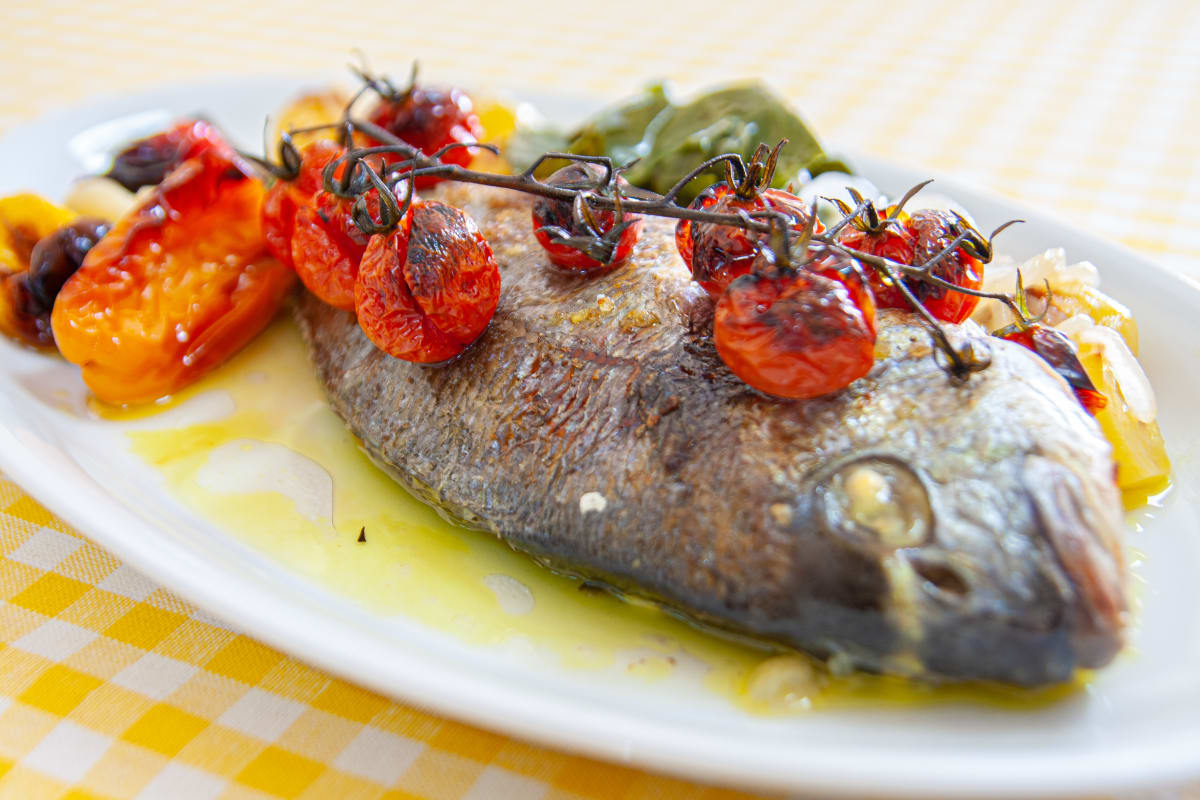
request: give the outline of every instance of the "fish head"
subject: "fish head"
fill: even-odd
[[[942,431],[940,441],[901,435],[871,451],[854,453],[821,466],[810,479],[811,512],[822,541],[846,557],[856,558],[861,576],[870,576],[870,602],[885,622],[890,639],[884,663],[858,665],[933,678],[987,679],[1032,686],[1071,680],[1078,669],[1104,666],[1121,649],[1127,613],[1120,499],[1112,478],[1111,461],[1102,438],[1071,435],[1072,429],[1094,424],[1063,390],[1063,417],[1002,427],[1013,406],[982,400],[958,419],[958,428]]]

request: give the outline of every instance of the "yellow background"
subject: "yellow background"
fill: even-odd
[[[403,77],[415,57],[429,78],[485,87],[532,88],[609,99],[663,76],[685,89],[745,76],[763,76],[792,98],[832,149],[853,149],[956,174],[1129,245],[1196,279],[1200,271],[1200,2],[904,2],[740,3],[608,0],[592,3],[472,2],[351,4],[216,0],[185,4],[142,2],[0,2],[0,131],[72,103],[168,82],[250,73],[287,73],[341,80],[353,48],[365,50],[373,65]],[[734,794],[549,751],[424,714],[343,683],[241,636],[137,575],[54,519],[11,484],[0,485],[0,798],[78,797],[715,798]]]

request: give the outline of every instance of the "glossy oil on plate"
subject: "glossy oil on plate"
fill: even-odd
[[[1141,326],[1141,360],[1158,394],[1160,421],[1174,465],[1174,486],[1158,504],[1130,513],[1128,534],[1137,620],[1128,651],[1076,692],[1055,702],[1017,708],[967,700],[915,704],[862,702],[787,714],[753,714],[705,679],[712,665],[668,660],[672,668],[634,670],[628,651],[613,669],[580,668],[534,640],[463,635],[462,630],[500,613],[516,618],[541,602],[538,568],[516,557],[511,571],[487,574],[475,602],[494,605],[475,616],[466,601],[436,625],[431,610],[356,595],[352,581],[322,581],[332,549],[315,548],[305,559],[279,558],[270,546],[232,531],[146,457],[147,431],[222,419],[238,401],[237,392],[201,391],[159,414],[121,421],[94,414],[76,370],[58,359],[0,342],[0,468],[66,521],[160,583],[255,637],[363,685],[450,716],[546,744],[699,779],[761,789],[902,796],[1114,793],[1200,778],[1200,463],[1200,427],[1193,408],[1200,393],[1199,288],[1122,248],[946,178],[937,187],[970,209],[985,229],[1014,216],[1029,222],[1003,235],[999,250],[1020,260],[1055,245],[1065,247],[1070,260],[1090,260],[1100,267],[1104,289],[1130,306]],[[10,132],[0,144],[0,191],[31,189],[61,200],[75,176],[103,169],[113,146],[158,129],[180,114],[203,112],[253,150],[266,116],[299,87],[292,80],[264,79],[168,88],[67,110]],[[280,517],[296,511],[349,543],[343,519],[318,500],[347,475],[283,458],[269,446],[242,438],[236,449],[189,479],[216,493],[273,471],[292,486],[265,484],[258,489],[290,499]],[[864,156],[855,162],[879,187],[894,192],[930,176],[920,169],[895,167]],[[604,614],[585,592],[558,605],[583,640]],[[334,438],[348,439],[317,401],[282,403],[277,416],[303,415]],[[397,598],[405,580],[439,581],[437,558],[415,558],[405,568],[434,574],[395,574]],[[551,117],[576,118],[588,105],[532,95]],[[270,380],[252,369],[252,351],[228,367],[249,380]],[[464,553],[480,534],[462,532]],[[289,338],[277,325],[266,339]],[[666,653],[660,641],[645,652]]]

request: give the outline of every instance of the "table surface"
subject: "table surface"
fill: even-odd
[[[954,174],[1118,240],[1195,280],[1200,277],[1200,4],[1192,2],[768,2],[746,5],[695,0],[660,0],[647,20],[645,4],[616,0],[573,8],[524,1],[363,5],[221,0],[192,4],[0,0],[0,131],[75,102],[164,83],[250,73],[281,73],[341,79],[356,47],[378,68],[403,76],[415,57],[428,77],[472,86],[528,88],[612,99],[660,76],[686,90],[742,77],[764,77],[796,103],[828,144]],[[11,483],[0,481],[0,797],[231,798],[722,798],[746,796],[540,748],[424,713],[333,678],[234,631],[157,586],[54,518]],[[1200,797],[1200,790],[1182,789],[1154,797]]]

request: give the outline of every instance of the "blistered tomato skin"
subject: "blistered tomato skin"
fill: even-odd
[[[690,271],[692,269],[693,257],[693,228],[696,223],[682,218],[676,225],[675,236],[676,248]],[[689,204],[689,208],[695,210],[708,210],[724,196],[732,191],[728,183],[722,181],[706,188]]]
[[[913,212],[907,226],[914,236],[914,264],[924,264],[947,247],[960,232],[957,220],[946,211],[926,209]],[[922,282],[913,281],[912,287],[916,296],[933,316],[946,322],[959,323],[970,317],[979,302],[978,297]],[[961,247],[936,264],[932,271],[933,274],[955,285],[978,291],[983,284],[984,263]]]
[[[586,236],[590,233],[574,220],[571,203],[538,196],[532,208],[532,223],[536,238],[546,252],[552,264],[564,271],[586,275],[608,272],[618,267],[627,260],[640,236],[643,221],[636,217],[621,233],[611,260],[607,265],[568,245],[554,242],[543,227],[554,227],[566,231],[573,236]],[[585,188],[595,186],[605,178],[605,167],[587,162],[575,162],[558,170],[545,180],[548,185],[569,188]],[[604,234],[611,230],[616,223],[615,211],[597,210],[594,214],[599,233]],[[618,176],[617,183],[624,189],[629,187],[628,182]]]
[[[162,133],[134,142],[116,156],[112,167],[106,176],[120,183],[127,189],[135,192],[144,186],[158,185],[170,171],[187,159],[196,157],[209,150],[228,160],[233,160],[235,154],[232,147],[212,124],[202,120],[184,120]]]
[[[345,310],[354,309],[354,282],[369,238],[356,228],[350,216],[350,201],[322,192],[313,199],[313,204],[297,209],[291,243],[291,255],[295,270],[307,289],[327,304]]]
[[[750,272],[765,236],[728,225],[700,222],[691,226],[692,254],[691,268],[693,277],[714,299],[718,299],[733,280]],[[810,212],[801,199],[785,191],[774,189],[763,189],[754,197],[747,199],[739,196],[734,192],[725,192],[707,209],[715,213],[734,214],[738,212],[777,211],[790,218],[792,230],[803,230],[807,226]],[[824,232],[824,226],[817,220],[813,232]]]
[[[849,224],[838,232],[837,241],[849,248],[889,259],[896,262],[911,265],[914,259],[915,237],[911,231],[901,223],[887,225],[879,231],[865,231]],[[909,309],[910,305],[902,293],[896,286],[886,282],[876,269],[869,268],[868,277],[877,307],[888,308]]]
[[[396,98],[383,97],[369,116],[369,121],[383,128],[429,156],[450,143],[472,143],[482,140],[485,132],[470,97],[460,89],[419,86],[415,86]],[[467,166],[472,158],[471,148],[457,148],[446,153],[442,158],[442,162]],[[423,176],[416,179],[416,189],[429,188],[442,180],[433,176]],[[370,145],[383,144],[376,140],[368,139]]]
[[[267,192],[263,203],[262,220],[263,233],[268,249],[276,258],[289,267],[293,266],[291,242],[298,210],[307,206],[322,188],[322,171],[331,162],[344,155],[345,149],[337,143],[330,140],[316,140],[301,151],[301,166],[299,174],[292,180],[279,179]]]
[[[64,358],[81,366],[84,380],[100,400],[115,404],[146,403],[180,390],[216,367],[253,338],[272,319],[293,283],[293,273],[266,252],[260,222],[263,186],[249,175],[249,168],[207,151],[175,168],[143,205],[117,222],[112,231],[91,248],[81,266],[59,291],[51,317],[54,338]]]
[[[372,342],[392,356],[407,361],[430,364],[445,362],[458,356],[483,333],[496,310],[500,292],[500,276],[491,248],[472,220],[458,208],[435,202],[414,203],[406,252],[402,252],[391,235],[373,237],[362,262],[356,286],[356,309],[360,326]]]
[[[803,269],[783,271],[774,275],[748,273],[732,281],[716,305],[714,320],[714,335],[717,353],[732,372],[749,385],[765,393],[784,398],[813,398],[840,390],[868,372],[874,363],[875,330],[873,305],[861,308],[841,281]]]
[[[835,281],[843,287],[849,296],[851,303],[859,309],[873,336],[876,311],[878,307],[874,293],[874,287],[869,278],[875,271],[864,268],[858,261],[846,258],[843,254],[811,246],[810,252],[814,257],[804,266],[803,270]]]
[[[905,265],[920,265],[926,263],[948,246],[962,232],[958,221],[951,213],[934,209],[924,209],[898,217],[898,221],[868,232],[850,224],[838,233],[838,242],[850,248],[886,258]],[[904,282],[911,292],[934,317],[945,322],[959,323],[969,318],[979,301],[977,297],[912,278],[905,278]],[[985,264],[961,247],[934,265],[931,274],[956,285],[975,290],[982,286]],[[888,282],[873,268],[869,276],[878,308],[908,309],[912,307],[899,288]]]
[[[355,310],[355,283],[362,259],[371,237],[354,224],[352,213],[354,199],[320,190],[308,203],[297,210],[291,241],[292,262],[297,274],[307,289],[327,304],[346,311]],[[377,190],[369,189],[364,195],[368,210],[373,220],[380,221],[379,198]],[[394,189],[398,203],[402,202],[407,190],[404,182],[399,182]]]

